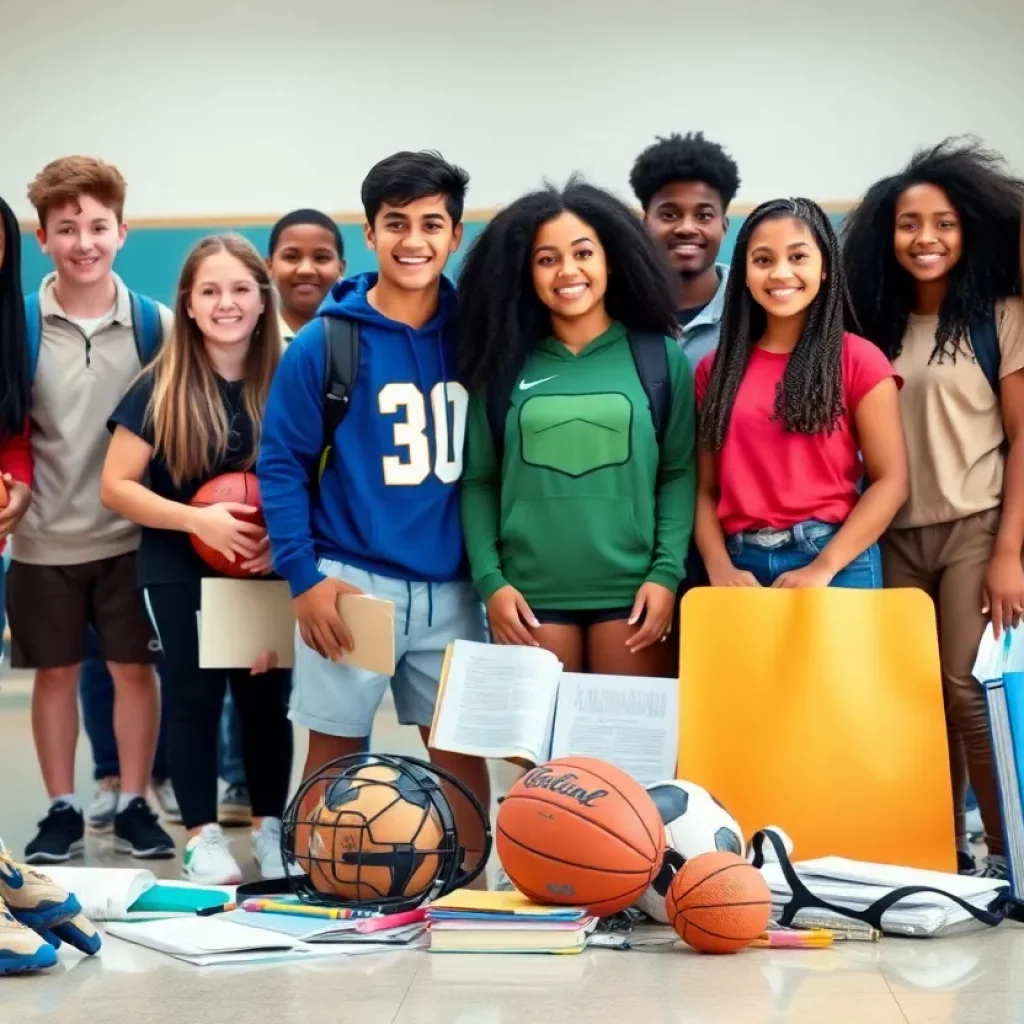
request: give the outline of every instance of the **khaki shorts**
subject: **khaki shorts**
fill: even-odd
[[[36,669],[65,667],[79,664],[87,657],[89,625],[95,629],[101,654],[107,662],[130,664],[151,664],[160,660],[160,645],[150,624],[136,583],[135,552],[114,557],[70,566],[54,566],[12,562],[8,570],[6,584],[13,667]]]

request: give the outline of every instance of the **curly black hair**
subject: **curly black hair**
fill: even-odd
[[[0,437],[10,437],[20,433],[29,414],[30,394],[28,348],[21,278],[21,234],[18,221],[11,207],[0,197],[0,230],[3,234],[3,255],[0,259],[0,361],[3,367],[3,374],[0,380]]]
[[[630,174],[630,184],[638,200],[646,212],[654,195],[669,183],[684,181],[701,181],[717,191],[721,199],[724,214],[735,197],[740,185],[738,166],[721,145],[706,140],[702,131],[683,136],[675,132],[666,138],[660,137],[637,157]]]
[[[809,227],[822,254],[825,279],[809,307],[803,332],[789,359],[775,396],[774,418],[782,420],[787,431],[809,434],[833,431],[844,412],[841,361],[847,297],[838,238],[827,216],[818,205],[804,197],[769,201],[756,208],[744,222],[738,234],[727,285],[720,339],[700,416],[699,432],[701,443],[711,451],[721,450],[727,433],[733,405],[753,349],[765,331],[768,316],[750,294],[746,281],[747,252],[752,234],[759,224],[772,219],[797,218]]]
[[[669,270],[642,223],[626,205],[606,191],[573,176],[562,191],[551,185],[523,196],[499,212],[473,242],[459,273],[459,358],[461,371],[470,388],[484,389],[508,379],[520,369],[529,351],[551,333],[551,313],[536,294],[532,277],[532,252],[539,227],[568,211],[593,228],[606,254],[609,274],[605,302],[608,314],[631,330],[676,335],[678,327]]]
[[[903,170],[874,184],[846,220],[842,228],[844,254],[852,304],[861,332],[894,360],[899,354],[915,294],[913,277],[896,260],[893,241],[898,198],[911,186],[928,183],[943,190],[960,217],[964,252],[949,276],[947,293],[939,312],[939,325],[931,360],[941,362],[946,354],[955,362],[957,351],[968,337],[970,325],[992,316],[996,300],[1019,293],[1021,282],[1020,237],[1024,182],[1009,172],[1001,155],[984,148],[976,138],[949,137],[933,147],[917,151]]]

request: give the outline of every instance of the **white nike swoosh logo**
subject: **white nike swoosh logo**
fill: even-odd
[[[538,385],[554,379],[558,375],[540,379],[535,381],[529,382],[521,380],[519,384],[519,390],[523,391],[528,390]]]

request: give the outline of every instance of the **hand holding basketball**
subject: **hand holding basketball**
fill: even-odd
[[[338,599],[343,594],[357,594],[362,592],[358,588],[341,580],[328,577],[294,599],[294,604],[300,636],[304,643],[322,657],[334,661],[340,661],[343,650],[352,651],[354,644],[353,639],[338,610]]]
[[[267,535],[262,527],[237,517],[257,514],[259,510],[251,506],[233,502],[225,502],[203,507],[193,507],[190,532],[206,545],[222,555],[233,565],[238,559],[255,560],[260,554],[260,542]]]
[[[253,558],[242,562],[240,568],[244,571],[253,575],[264,575],[272,571],[272,555],[269,536],[265,532],[263,537],[257,544],[258,554]]]

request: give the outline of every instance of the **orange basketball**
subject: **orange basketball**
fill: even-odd
[[[496,822],[496,849],[502,864],[515,886],[527,897],[539,903],[581,906],[598,916],[609,916],[632,905],[660,872],[664,853],[664,826],[651,796],[630,775],[605,762],[589,757],[572,757],[550,761],[526,773],[510,790],[500,806]]]
[[[202,507],[227,502],[245,504],[260,509],[261,503],[257,477],[252,472],[230,472],[215,477],[203,484],[189,502],[194,507]],[[235,577],[248,578],[251,574],[240,568],[240,561],[230,562],[218,551],[208,546],[194,534],[189,534],[193,548],[206,564],[222,574]],[[251,515],[235,515],[239,519],[265,527],[262,511]]]
[[[770,888],[761,873],[739,855],[729,852],[712,852],[699,855],[687,861],[672,881],[666,896],[666,908],[669,922],[688,946],[705,953],[733,953],[749,945],[764,932],[770,919],[772,906]]]
[[[402,779],[390,765],[366,765],[345,773],[329,785],[297,841],[307,849],[295,851],[317,891],[347,901],[373,901],[395,896],[414,897],[421,895],[433,882],[438,870],[438,850],[441,846],[443,833],[438,814],[421,791],[405,791]]]

